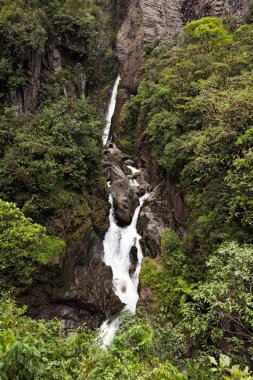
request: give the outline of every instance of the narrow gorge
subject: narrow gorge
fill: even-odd
[[[122,4],[119,0],[115,9],[116,17],[119,21],[114,54],[118,60],[121,80],[119,76],[112,90],[112,97],[106,118],[107,125],[103,135],[103,145],[109,139],[104,150],[103,165],[105,175],[111,184],[110,190],[114,204],[116,220],[121,226],[130,225],[135,211],[139,204],[139,198],[149,191],[149,196],[142,208],[137,223],[137,232],[143,237],[140,243],[144,256],[155,257],[160,255],[161,245],[160,238],[168,226],[174,228],[180,236],[185,236],[188,210],[183,193],[177,184],[161,175],[155,156],[154,150],[138,123],[134,132],[135,147],[130,156],[122,143],[124,133],[121,118],[122,110],[135,94],[141,79],[141,67],[145,46],[161,46],[175,37],[187,21],[206,15],[220,15],[229,12],[240,20],[247,9],[248,2],[222,2],[214,1],[208,6],[204,2],[197,2],[193,7],[190,1],[177,2],[164,0],[159,2],[132,0]],[[111,269],[103,263],[103,237],[108,227],[106,197],[105,191],[101,202],[95,193],[95,209],[91,211],[92,224],[97,205],[102,219],[98,220],[98,226],[90,225],[84,233],[81,239],[68,236],[68,254],[53,264],[50,270],[57,273],[52,279],[45,274],[39,275],[32,287],[19,294],[20,302],[30,305],[29,314],[38,318],[50,318],[57,316],[65,320],[66,326],[71,327],[86,322],[92,327],[98,327],[104,319],[118,312],[123,306],[113,290]],[[15,92],[11,91],[6,101],[10,101],[22,111],[34,110],[37,95],[46,91],[46,87],[39,78],[44,77],[47,68],[55,79],[68,58],[70,47],[58,46],[55,39],[51,35],[47,43],[45,57],[31,57],[27,69],[34,77],[27,79],[25,87]],[[82,96],[85,79],[84,73],[79,73],[78,81],[70,76],[63,89],[57,88],[57,95],[61,91],[68,96]],[[130,166],[141,168],[139,172],[132,173]],[[108,86],[106,92],[108,98]]]
[[[253,106],[253,2],[249,0],[5,0],[0,2],[0,344],[0,380],[253,380],[253,236],[253,171]]]
[[[140,241],[141,237],[137,232],[136,228],[140,211],[143,204],[148,197],[147,189],[149,185],[143,181],[142,170],[132,166],[133,162],[130,157],[123,154],[112,141],[107,141],[110,134],[111,121],[115,110],[117,93],[120,82],[119,75],[113,88],[112,95],[107,114],[107,124],[103,133],[104,157],[104,164],[107,177],[107,182],[111,192],[109,199],[111,207],[109,221],[110,219],[110,226],[105,236],[103,244],[104,248],[104,263],[112,268],[113,276],[113,288],[115,293],[119,298],[124,306],[124,311],[128,311],[135,313],[138,300],[138,295],[139,275],[143,256]],[[119,317],[115,317],[111,320],[105,321],[101,327],[101,335],[103,346],[107,346],[113,338],[119,323]]]

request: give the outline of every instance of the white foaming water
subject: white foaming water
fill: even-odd
[[[105,236],[104,243],[104,261],[107,265],[112,267],[113,275],[113,284],[115,293],[125,305],[123,310],[135,313],[137,302],[139,297],[138,294],[139,274],[143,257],[140,242],[141,237],[137,232],[136,226],[141,207],[148,196],[148,192],[140,198],[140,204],[136,209],[131,224],[128,226],[123,228],[118,226],[115,219],[112,196],[110,195],[109,200],[111,204],[110,217],[110,226],[108,231]],[[111,321],[104,322],[101,327],[101,336],[103,343],[103,347],[107,346],[113,338],[119,323],[119,318],[116,318]],[[130,261],[130,250],[134,245],[137,249],[137,254],[138,262],[134,274],[130,277],[129,271],[131,262]]]
[[[130,182],[130,186],[135,187],[135,186],[139,186],[139,184],[137,180],[135,179],[131,179]]]
[[[110,226],[107,232],[103,243],[104,247],[104,261],[106,265],[111,266],[113,273],[113,286],[115,293],[125,305],[123,310],[135,313],[138,299],[138,293],[139,273],[141,268],[142,256],[143,258],[141,247],[139,242],[141,237],[137,232],[136,226],[141,207],[148,195],[147,193],[139,199],[140,204],[136,209],[131,224],[124,228],[118,226],[115,219],[114,214],[113,200],[111,194],[109,200],[111,207],[109,219],[110,221]],[[118,328],[120,320],[118,316],[113,319],[105,321],[100,328],[100,338],[102,341],[102,347],[106,347],[112,340]],[[107,123],[102,135],[103,146],[106,145],[110,131],[112,117],[115,110],[118,87],[120,82],[120,76],[118,76],[115,82],[113,89],[110,103],[106,117]],[[130,277],[129,271],[131,263],[130,260],[130,250],[134,245],[137,249],[137,258],[138,260],[135,271]],[[133,174],[141,172],[141,171],[131,166],[127,166]],[[137,186],[139,185],[136,179],[130,179],[130,186]],[[109,180],[107,184],[109,188],[111,184]]]
[[[106,117],[106,126],[104,129],[102,138],[103,146],[105,146],[108,140],[109,132],[110,132],[111,122],[115,110],[117,94],[120,81],[120,77],[118,74],[118,78],[117,76],[112,92],[112,94],[111,99]]]
[[[132,174],[140,173],[141,171],[141,170],[129,165],[126,167],[129,168],[132,172]]]
[[[101,348],[104,348],[108,346],[113,339],[116,332],[118,328],[120,320],[119,321],[119,317],[116,317],[111,321],[108,320],[103,323],[100,328],[100,338],[102,341]]]

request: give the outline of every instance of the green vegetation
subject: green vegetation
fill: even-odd
[[[203,268],[196,267],[196,260],[192,257],[187,257],[180,241],[172,230],[168,230],[163,236],[162,251],[162,257],[158,257],[154,260],[146,258],[142,269],[141,282],[144,287],[150,287],[154,298],[153,307],[153,319],[155,339],[160,357],[168,359],[175,363],[181,363],[185,356],[191,356],[189,350],[193,349],[198,357],[197,362],[202,360],[209,355],[220,355],[225,352],[236,362],[245,367],[252,356],[252,313],[253,297],[251,289],[252,277],[253,249],[251,245],[240,246],[234,242],[227,242],[220,246],[214,253],[210,255]]]
[[[14,306],[13,302],[7,299],[0,300],[0,324],[1,328],[0,333],[0,375],[2,380],[16,379],[25,380],[46,379],[70,379],[77,378],[79,365],[79,361],[87,351],[93,335],[88,336],[82,331],[71,334],[65,339],[59,335],[61,327],[59,323],[53,321],[47,323],[33,320],[24,316],[24,309],[18,309]]]
[[[72,1],[68,0],[56,0],[52,1],[42,0],[33,1],[25,0],[3,0],[0,7],[0,86],[1,90],[0,97],[3,101],[7,99],[11,90],[19,90],[23,86],[29,84],[28,78],[32,75],[31,71],[35,70],[36,72],[40,70],[40,56],[47,60],[47,54],[53,48],[59,49],[61,56],[61,66],[59,71],[53,72],[50,62],[46,64],[42,60],[42,100],[53,96],[57,97],[63,90],[62,84],[72,82],[76,91],[81,79],[85,81],[88,90],[92,90],[96,86],[104,84],[115,76],[115,68],[110,47],[107,41],[105,17],[101,8],[89,0]],[[99,6],[107,5],[108,1],[102,1]],[[55,89],[55,81],[56,77],[58,82]]]
[[[142,288],[149,288],[153,298],[152,309],[147,315],[142,304],[136,317],[125,313],[113,343],[106,349],[100,349],[98,333],[88,333],[80,329],[67,334],[58,321],[47,322],[31,320],[9,297],[12,293],[3,294],[0,300],[0,379],[39,380],[98,380],[253,380],[249,367],[253,357],[253,298],[252,293],[253,263],[252,233],[253,207],[253,158],[252,151],[253,125],[252,24],[226,28],[218,18],[206,18],[186,24],[176,46],[161,46],[146,49],[143,80],[136,95],[124,107],[121,117],[121,144],[127,152],[133,152],[136,144],[136,128],[149,145],[160,169],[160,177],[182,186],[190,211],[187,233],[183,239],[169,228],[162,237],[162,255],[154,259],[146,258],[141,273]],[[0,4],[0,96],[2,105],[0,115],[0,281],[2,290],[22,289],[33,282],[34,276],[56,257],[64,253],[68,237],[82,242],[90,230],[94,234],[106,231],[107,199],[106,187],[101,168],[101,133],[104,122],[93,102],[100,102],[96,89],[110,82],[116,71],[109,44],[113,39],[105,10],[110,6],[109,1],[73,0],[2,0]],[[21,114],[21,108],[11,107],[14,97],[28,87],[34,60],[42,58],[39,91],[35,98],[35,112]],[[56,70],[47,67],[48,51],[53,48],[60,52],[61,64]]]
[[[106,224],[104,220],[108,210],[106,189],[106,185],[101,172],[101,132],[105,121],[96,106],[101,107],[102,98],[94,93],[96,89],[110,83],[115,74],[115,66],[108,36],[110,32],[108,10],[109,4],[107,0],[97,2],[90,0],[56,0],[52,1],[42,0],[3,0],[0,5],[0,96],[1,100],[0,117],[0,198],[9,202],[15,202],[26,216],[47,227],[49,232],[64,235],[75,232],[77,236],[85,237],[85,226],[95,227],[96,231],[100,232],[97,219],[99,215],[103,223],[102,231]],[[84,233],[77,234],[80,227]],[[87,95],[92,95],[95,104]],[[28,110],[34,113],[21,113]]]
[[[5,287],[7,282],[8,287],[23,284],[27,284],[31,279],[35,272],[39,270],[41,265],[46,264],[56,256],[62,253],[65,247],[65,242],[61,238],[46,235],[46,229],[26,218],[23,214],[14,204],[5,202],[0,199],[0,274],[1,288]]]
[[[94,1],[86,0],[75,1],[67,0],[43,1],[18,0],[14,1],[5,0],[0,2],[0,154],[0,282],[2,290],[9,290],[13,296],[30,289],[35,279],[46,273],[51,279],[59,268],[59,255],[66,253],[71,239],[77,244],[83,244],[88,235],[94,237],[105,232],[107,228],[108,200],[106,185],[101,168],[102,147],[101,136],[105,121],[96,104],[96,89],[108,84],[114,76],[115,66],[107,37],[108,29],[106,8],[109,2],[103,0],[97,6]]]
[[[55,230],[65,228],[66,230],[79,224],[82,218],[87,216],[90,212],[86,197],[87,191],[92,193],[94,184],[100,180],[101,174],[100,164],[101,160],[101,133],[103,125],[103,120],[98,114],[96,109],[86,100],[69,100],[63,98],[49,106],[45,107],[39,115],[31,115],[27,114],[21,117],[16,117],[13,111],[7,109],[1,120],[1,127],[2,147],[0,169],[0,186],[2,199],[15,202],[25,213],[39,223],[53,226]],[[69,219],[66,221],[66,210],[70,210]],[[57,223],[61,224],[57,228]]]
[[[193,367],[201,372],[191,378],[212,378],[208,369],[208,355],[217,358],[221,355],[228,355],[233,363],[239,364],[242,368],[252,363],[253,324],[252,273],[253,250],[252,245],[253,195],[252,127],[253,123],[252,60],[252,43],[253,25],[246,24],[233,31],[227,30],[220,19],[210,17],[188,23],[179,37],[177,47],[169,46],[156,47],[146,57],[143,69],[144,77],[137,94],[125,107],[122,114],[121,127],[122,146],[134,152],[136,142],[135,133],[137,125],[139,134],[142,129],[142,142],[150,144],[159,167],[161,178],[181,185],[190,210],[186,237],[179,239],[174,231],[168,229],[162,238],[162,256],[155,259],[146,258],[141,273],[142,287],[151,289],[153,300],[150,321],[159,358],[170,361],[177,366],[186,366],[187,359],[194,358]],[[204,376],[205,371],[210,374]]]
[[[181,240],[177,238],[175,232],[171,230],[167,230],[162,237],[162,255],[155,259],[145,258],[143,268],[141,272],[141,284],[145,287],[153,286],[152,287],[154,298],[154,302],[153,306],[155,314],[166,312],[166,314],[170,314],[173,319],[177,319],[178,317],[179,306],[183,304],[187,295],[194,286],[193,284],[188,287],[185,279],[188,273],[188,267],[186,261],[185,248]]]
[[[226,30],[219,19],[205,18],[190,23],[185,27],[177,48],[157,47],[146,60],[144,68],[145,77],[139,88],[137,96],[126,106],[122,117],[123,143],[132,139],[136,124],[142,127],[147,139],[151,142],[161,169],[162,176],[181,184],[186,194],[191,210],[189,225],[190,239],[203,247],[203,254],[209,252],[223,240],[232,237],[243,243],[251,243],[253,214],[252,195],[252,122],[253,118],[252,105],[252,62],[251,55],[253,26],[244,24],[232,34]]]
[[[118,379],[127,380],[185,380],[189,379],[212,380],[252,380],[248,369],[242,370],[237,366],[232,365],[230,359],[223,354],[217,362],[214,357],[210,357],[207,363],[209,370],[200,372],[190,361],[182,374],[168,361],[161,362],[156,358],[151,327],[142,316],[135,317],[126,314],[121,322],[121,327],[110,347],[104,351],[100,349],[98,343],[94,343],[96,334],[88,334],[80,330],[70,333],[66,338],[62,333],[60,324],[54,321],[50,322],[35,321],[23,315],[25,309],[19,309],[8,299],[0,300],[0,375],[3,380],[15,379],[26,380],[43,379],[68,380],[114,380]]]

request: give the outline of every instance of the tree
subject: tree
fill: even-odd
[[[186,43],[197,44],[203,53],[209,53],[217,46],[222,44],[223,46],[227,43],[232,42],[232,37],[224,27],[223,28],[222,20],[218,18],[206,17],[199,20],[193,21],[187,24],[184,28],[184,32],[185,32],[184,36]]]
[[[32,277],[41,265],[47,264],[52,258],[62,253],[65,248],[65,242],[61,239],[57,237],[47,235],[45,228],[37,224],[32,223],[30,219],[26,218],[22,212],[12,203],[5,202],[0,199],[0,280],[3,286],[8,287],[12,285],[16,285],[21,283],[25,284],[31,281]]]
[[[37,223],[49,225],[52,218],[64,216],[66,221],[66,215],[79,206],[80,195],[84,212],[87,198],[85,191],[93,188],[92,183],[96,180],[96,185],[100,190],[103,186],[97,186],[101,176],[101,133],[104,123],[102,118],[87,99],[75,100],[60,98],[59,100],[44,108],[41,113],[35,116],[27,115],[18,118],[9,111],[2,119],[2,126],[0,136],[3,140],[2,157],[0,164],[0,176],[1,198],[8,201],[12,201]],[[81,208],[77,212],[80,216]],[[79,218],[75,217],[75,223]]]

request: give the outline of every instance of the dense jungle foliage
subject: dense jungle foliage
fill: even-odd
[[[51,1],[43,0],[2,0],[0,7],[0,99],[4,101],[9,93],[18,89],[29,82],[29,70],[31,70],[31,62],[35,60],[42,55],[42,89],[37,101],[38,104],[50,98],[56,98],[63,93],[63,85],[68,88],[72,84],[76,91],[82,79],[84,80],[88,91],[107,82],[109,78],[115,78],[115,65],[110,47],[111,33],[107,26],[107,13],[103,11],[111,4],[107,0],[95,2],[90,0],[55,0]],[[47,57],[53,46],[59,50],[61,57],[61,69],[55,73],[49,71]]]
[[[95,334],[88,334],[81,330],[73,331],[66,338],[59,322],[48,322],[36,321],[24,316],[25,309],[17,309],[8,298],[0,300],[0,375],[3,380],[15,379],[24,380],[57,379],[68,380],[72,379],[81,380],[111,380],[115,379],[130,380],[185,380],[189,379],[224,380],[251,380],[252,378],[247,367],[243,371],[236,365],[232,365],[229,357],[222,354],[217,361],[214,356],[209,356],[205,369],[200,369],[191,361],[184,365],[183,373],[179,371],[167,360],[159,361],[157,354],[157,346],[153,334],[153,330],[146,318],[141,315],[134,317],[125,313],[120,329],[109,348],[101,349]]]
[[[54,231],[67,231],[79,223],[80,218],[86,214],[85,205],[88,200],[87,192],[91,194],[95,183],[99,185],[101,174],[101,133],[104,123],[96,108],[85,99],[71,99],[61,98],[45,108],[37,115],[26,114],[17,117],[12,109],[6,110],[0,120],[1,130],[0,195],[3,200],[15,202],[25,213],[35,221],[47,226]]]
[[[142,143],[151,146],[162,178],[178,184],[183,191],[190,211],[186,237],[180,240],[172,230],[167,230],[162,239],[162,256],[155,259],[146,259],[142,270],[141,281],[143,286],[152,289],[154,300],[151,322],[154,329],[154,340],[157,340],[159,356],[179,365],[187,358],[193,358],[199,367],[204,369],[207,356],[225,354],[243,367],[252,363],[253,323],[252,265],[253,261],[252,231],[253,215],[253,160],[252,149],[253,135],[252,48],[253,26],[248,23],[236,28],[231,23],[223,24],[219,18],[203,18],[186,25],[175,46],[160,46],[147,50],[143,71],[144,78],[136,95],[124,108],[121,122],[122,144],[130,152],[134,152],[136,141],[136,128],[142,132]]]
[[[98,334],[85,332],[85,327],[67,334],[58,321],[45,322],[32,320],[25,315],[25,308],[18,308],[11,299],[15,288],[29,284],[38,271],[66,249],[66,235],[91,222],[98,230],[102,219],[99,209],[107,211],[105,183],[101,170],[101,133],[104,122],[94,102],[100,103],[95,91],[115,77],[115,65],[105,40],[110,34],[106,18],[109,1],[73,0],[1,0],[0,6],[0,97],[2,106],[0,112],[0,288],[6,290],[0,300],[0,379],[41,380],[47,379],[70,380],[152,380],[251,380],[250,368],[252,362],[253,302],[252,193],[253,189],[252,158],[252,78],[252,54],[253,28],[250,23],[235,30],[233,22],[225,27],[219,19],[207,18],[187,24],[176,46],[157,47],[145,57],[144,78],[137,95],[126,105],[122,118],[122,144],[129,152],[134,150],[136,125],[141,126],[144,138],[153,147],[162,177],[179,184],[184,191],[191,211],[187,237],[180,240],[174,231],[168,229],[162,238],[162,257],[145,260],[141,276],[142,287],[151,287],[154,299],[152,314],[147,314],[142,304],[136,316],[123,314],[120,328],[108,349],[100,349]],[[29,61],[34,54],[47,55],[48,43],[53,41],[59,50],[62,58],[60,71],[52,73],[43,62],[41,90],[38,94],[36,112],[20,114],[17,107],[8,107],[11,91],[18,91],[26,86],[29,75]],[[86,83],[85,99],[79,88],[83,79]]]
[[[77,233],[80,228],[84,236],[86,226],[93,226],[96,233],[99,229],[98,224],[108,212],[106,185],[101,172],[101,135],[104,124],[104,120],[93,97],[88,97],[98,86],[102,87],[110,82],[114,75],[115,67],[109,42],[103,43],[109,32],[107,14],[108,1],[96,3],[89,0],[77,1],[37,1],[21,0],[13,1],[5,0],[0,2],[0,166],[1,230],[1,255],[0,280],[3,288],[30,283],[33,275],[52,258],[64,250],[65,245],[57,236],[66,239],[69,233]],[[33,95],[35,107],[31,112],[24,112],[16,98],[30,104],[28,93]],[[21,211],[17,210],[7,202],[14,202]],[[57,67],[51,61],[56,55]]]

